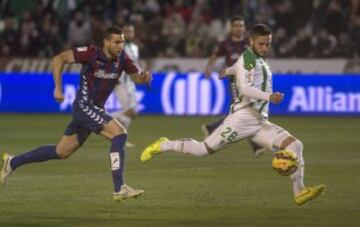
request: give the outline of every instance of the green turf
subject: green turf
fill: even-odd
[[[257,159],[253,157],[246,142],[235,144],[229,149],[206,158],[198,158],[169,152],[146,163],[141,163],[138,158],[143,147],[160,136],[167,136],[171,138],[186,137],[201,138],[200,125],[215,118],[185,117],[140,117],[132,124],[129,137],[130,141],[137,144],[136,148],[127,150],[126,171],[126,184],[146,190],[144,196],[138,199],[119,204],[112,201],[112,185],[108,159],[109,142],[94,134],[79,151],[68,160],[29,165],[19,169],[10,179],[8,185],[0,190],[0,227],[21,226],[25,227],[40,226],[82,226],[86,227],[123,226],[309,226],[360,226],[360,118],[294,118],[276,117],[272,119],[274,123],[281,125],[303,141],[305,146],[304,157],[306,162],[305,181],[308,185],[323,183],[328,187],[326,193],[319,199],[302,207],[293,205],[291,187],[288,177],[279,177],[270,167],[271,155]],[[43,144],[56,143],[71,116],[53,115],[0,115],[0,148],[16,154]]]

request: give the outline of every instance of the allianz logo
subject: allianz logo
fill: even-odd
[[[299,86],[294,86],[292,89],[292,96],[289,104],[288,111],[293,112],[297,111],[310,112],[360,112],[360,92],[335,92],[331,86],[311,86],[307,87]]]
[[[225,92],[224,83],[217,79],[217,75],[215,72],[210,79],[203,78],[202,73],[189,73],[183,76],[175,73],[176,72],[170,72],[165,77],[161,91],[161,102],[165,114],[170,115],[210,115],[220,114],[225,103]],[[211,98],[213,93],[216,98]]]

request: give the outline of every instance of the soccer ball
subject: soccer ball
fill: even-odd
[[[296,154],[292,151],[288,150],[280,150],[282,151],[275,152],[273,156],[272,163],[272,168],[281,175],[284,176],[288,176],[295,172],[297,170],[298,166],[297,158]]]

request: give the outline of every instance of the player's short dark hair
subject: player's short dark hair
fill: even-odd
[[[244,21],[244,18],[243,17],[239,15],[234,15],[236,16],[232,16],[230,20],[231,24],[232,24],[236,21]]]
[[[269,26],[260,23],[255,25],[252,28],[251,32],[251,36],[266,36],[272,34],[272,32]]]
[[[123,32],[121,28],[117,26],[110,26],[112,27],[108,27],[105,31],[104,34],[103,38],[104,36],[104,39],[108,39],[112,34],[119,34],[119,35],[123,34]]]

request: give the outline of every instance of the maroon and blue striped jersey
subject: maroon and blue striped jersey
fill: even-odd
[[[240,41],[233,41],[230,36],[228,38],[219,43],[217,47],[214,52],[218,57],[225,57],[225,63],[227,67],[228,67],[234,64],[245,50],[248,46],[248,41],[246,38]],[[231,96],[231,103],[235,102],[239,96],[238,91],[236,87],[235,81],[233,77],[229,77],[230,82],[229,85]]]
[[[124,49],[116,59],[108,59],[105,55],[102,48],[94,46],[77,47],[73,49],[74,57],[76,63],[82,63],[82,68],[80,74],[80,85],[76,97],[75,102],[80,103],[89,103],[97,106],[103,108],[107,99],[110,95],[118,81],[118,80],[124,70],[128,74],[138,73],[140,70],[130,57],[126,53]]]
[[[219,43],[218,47],[215,50],[215,54],[219,57],[225,57],[225,62],[228,67],[234,64],[238,59],[241,55],[244,50],[248,47],[248,43],[247,39],[244,39],[240,41],[233,41],[230,36],[228,38]]]

